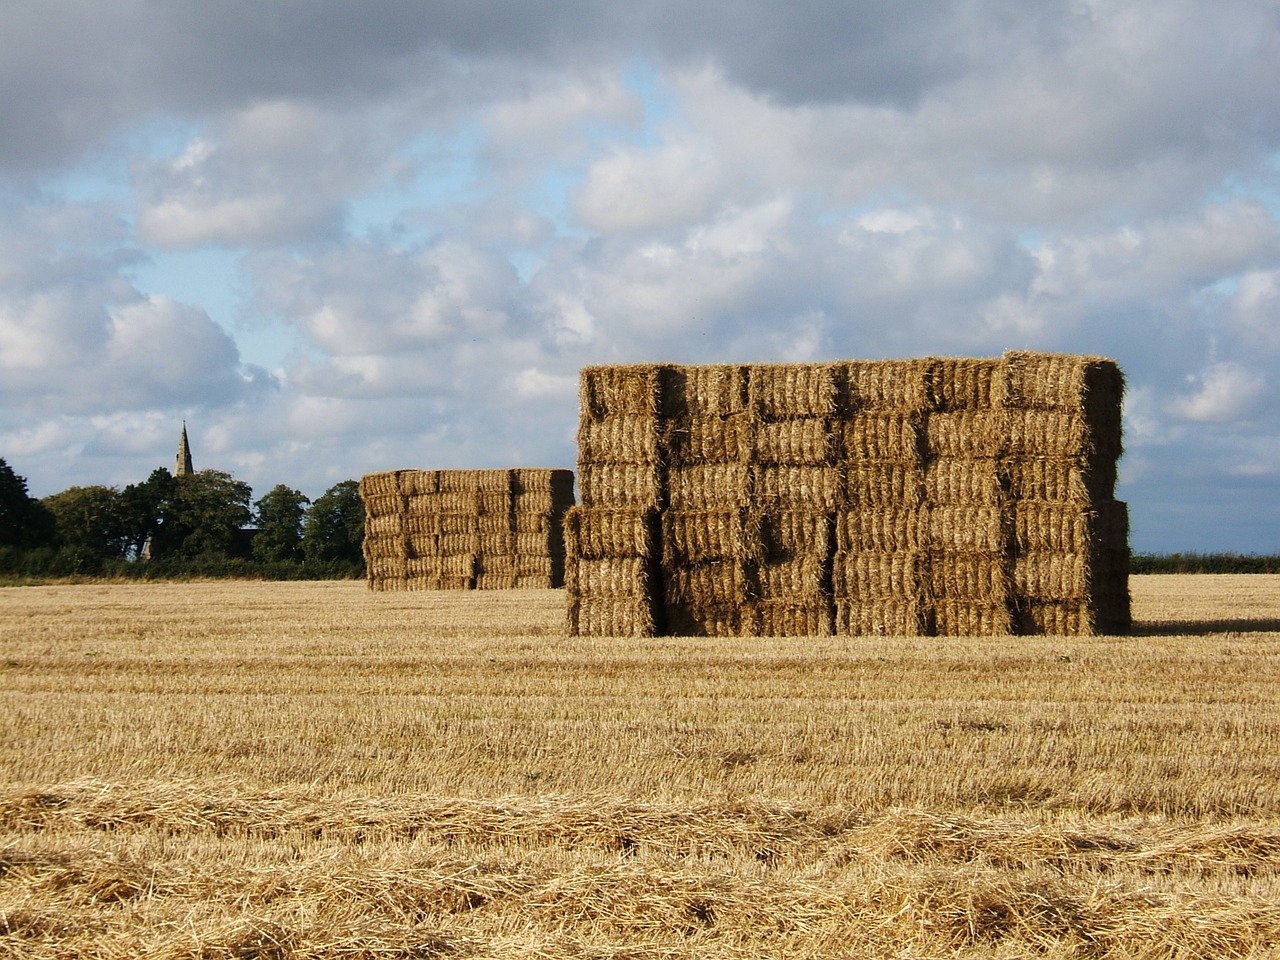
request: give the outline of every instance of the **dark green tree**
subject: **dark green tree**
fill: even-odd
[[[314,562],[346,561],[354,566],[363,564],[364,504],[360,497],[357,480],[347,480],[334,485],[312,503],[306,514],[302,545],[306,560]]]
[[[56,538],[53,518],[42,504],[29,496],[26,479],[16,474],[4,459],[0,457],[0,545],[19,548],[30,548],[42,546],[52,546]]]
[[[125,551],[126,555],[135,558],[141,557],[149,541],[157,536],[163,520],[165,508],[173,492],[175,479],[168,469],[162,467],[153,470],[145,482],[127,485],[121,493],[119,508],[123,526],[128,540]]]
[[[302,540],[303,522],[309,500],[301,492],[279,484],[255,502],[257,531],[252,543],[252,554],[255,559],[265,561],[297,561],[303,559]]]
[[[157,559],[192,559],[204,556],[234,557],[246,554],[242,529],[253,519],[250,508],[251,486],[222,471],[203,470],[195,473],[175,478],[170,496],[162,507],[159,529],[153,538],[153,557]]]
[[[129,542],[122,511],[122,498],[120,492],[113,487],[94,485],[85,487],[75,486],[45,498],[41,501],[54,517],[58,542],[64,551],[68,551],[87,562],[99,562],[107,559],[123,557]]]

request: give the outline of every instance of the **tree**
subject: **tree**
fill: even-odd
[[[257,532],[252,545],[252,554],[255,559],[265,561],[294,561],[303,559],[302,542],[303,520],[310,500],[299,492],[280,483],[255,503]]]
[[[163,521],[164,511],[175,485],[175,479],[165,467],[154,469],[145,482],[126,486],[120,496],[119,510],[127,540],[125,555],[136,558],[141,557],[148,542],[157,536]]]
[[[307,511],[302,541],[303,550],[306,560],[314,562],[340,561],[358,565],[363,563],[364,506],[359,494],[357,480],[347,480],[336,484],[315,500]]]
[[[124,556],[129,540],[122,511],[121,493],[113,487],[95,485],[84,487],[74,486],[57,494],[44,498],[43,503],[55,519],[57,538],[61,546],[86,561],[100,561]]]
[[[4,459],[0,457],[0,546],[24,548],[52,545],[56,537],[53,518],[42,504],[29,496],[26,479],[16,474]]]
[[[162,507],[159,528],[153,539],[153,557],[190,559],[205,555],[235,556],[244,553],[241,530],[252,518],[250,507],[251,487],[222,471],[204,470],[173,479],[172,491]]]

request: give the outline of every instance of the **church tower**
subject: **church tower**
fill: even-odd
[[[190,475],[194,473],[193,461],[189,445],[185,422],[184,420],[176,458],[174,477],[180,477]]]

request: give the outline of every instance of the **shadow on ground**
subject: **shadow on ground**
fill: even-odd
[[[1233,619],[1184,621],[1180,620],[1150,620],[1134,621],[1131,633],[1139,636],[1162,635],[1183,635],[1206,636],[1214,634],[1241,633],[1269,633],[1280,632],[1280,618],[1239,618]]]

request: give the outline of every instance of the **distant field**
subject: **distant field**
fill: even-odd
[[[1264,957],[1280,949],[1280,575],[1133,577],[1136,634],[1122,638],[690,639],[611,640],[563,636],[563,592],[369,593],[360,582],[77,585],[0,589],[0,957],[370,957]]]

